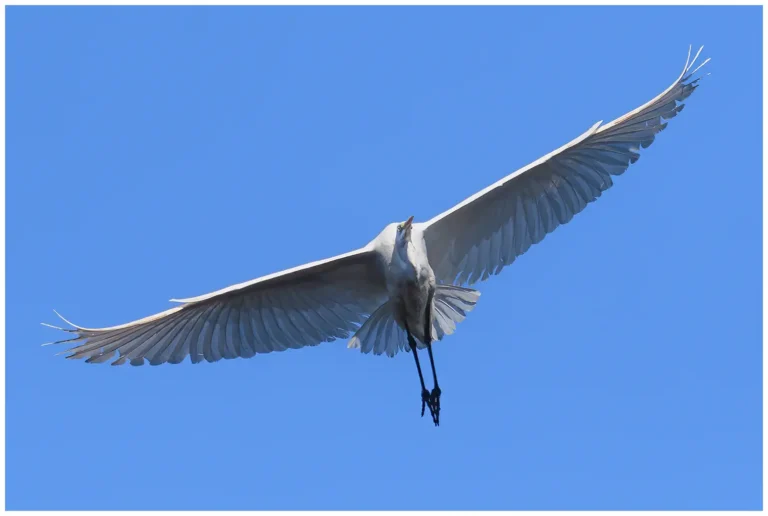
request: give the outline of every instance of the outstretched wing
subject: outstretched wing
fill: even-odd
[[[672,85],[649,102],[604,126],[599,122],[573,141],[493,184],[424,224],[424,232],[428,255],[438,282],[470,285],[499,272],[558,226],[566,223],[613,184],[611,176],[620,175],[639,158],[640,148],[647,148],[667,125],[666,121],[677,115],[684,107],[682,103],[694,90],[699,79],[691,78],[709,59],[691,72],[700,50],[691,62],[690,50],[682,73]]]
[[[146,359],[152,364],[179,363],[189,354],[193,363],[240,357],[249,358],[255,354],[301,347],[347,337],[357,329],[376,308],[386,300],[386,288],[373,251],[364,248],[356,251],[273,274],[194,298],[173,300],[184,304],[155,315],[119,326],[95,329],[72,325],[74,329],[56,328],[75,334],[74,338],[57,342],[79,342],[76,346],[63,353],[71,353],[67,358],[86,358],[88,363],[103,363],[117,356],[112,365],[125,364],[142,365]]]

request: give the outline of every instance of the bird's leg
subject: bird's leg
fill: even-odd
[[[425,410],[425,406],[429,406],[431,415],[433,413],[432,406],[430,402],[430,395],[426,388],[417,352],[417,345],[408,328],[407,322],[405,322],[405,327],[409,345],[413,353],[421,384],[422,396],[421,416],[423,417]]]
[[[435,425],[439,426],[440,403],[441,389],[439,388],[433,356],[431,344],[432,338],[431,332],[432,324],[432,306],[434,291],[430,290],[426,307],[425,328],[424,330],[425,342],[428,352],[434,381],[434,387],[430,396],[430,406]]]

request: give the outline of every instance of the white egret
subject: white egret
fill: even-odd
[[[182,304],[161,313],[122,325],[104,328],[84,328],[68,322],[72,329],[53,327],[74,334],[73,338],[56,342],[78,342],[66,358],[83,359],[90,363],[103,363],[116,357],[112,365],[179,363],[189,356],[193,363],[240,357],[307,346],[350,337],[349,346],[367,353],[394,355],[403,350],[413,352],[421,383],[422,413],[428,405],[435,424],[439,424],[440,396],[431,343],[452,333],[478,301],[479,292],[467,287],[498,273],[555,228],[567,222],[613,184],[612,177],[623,173],[683,107],[681,102],[693,92],[699,79],[691,78],[708,60],[691,72],[700,51],[690,61],[690,48],[684,70],[671,86],[644,105],[605,125],[599,122],[571,142],[502,179],[425,223],[415,223],[412,216],[403,222],[390,224],[366,246],[348,253],[275,273],[198,297],[172,300]],[[427,347],[435,386],[430,393],[425,385],[416,349]]]

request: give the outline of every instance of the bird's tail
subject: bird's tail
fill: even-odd
[[[452,285],[437,285],[434,296],[434,311],[433,334],[438,340],[442,339],[444,335],[451,335],[455,330],[456,324],[464,320],[468,312],[474,308],[480,296],[480,292],[476,290]]]
[[[404,329],[397,324],[395,316],[395,306],[392,301],[387,301],[376,310],[357,331],[348,344],[348,348],[359,348],[364,353],[385,354],[391,357],[401,351],[410,351]],[[432,335],[436,340],[440,340],[446,335],[452,334],[455,330],[457,323],[462,321],[466,318],[466,314],[473,309],[480,295],[479,291],[452,285],[437,285],[433,299],[433,320]],[[418,342],[419,349],[425,347],[424,343]]]

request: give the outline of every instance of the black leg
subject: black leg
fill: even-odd
[[[430,399],[431,410],[433,415],[433,419],[436,426],[439,426],[440,401],[441,391],[439,387],[434,362],[431,344],[432,340],[431,330],[432,326],[432,305],[434,292],[430,291],[426,308],[425,327],[424,331],[425,341],[430,360],[431,368],[433,373],[434,387],[431,394]]]
[[[421,384],[422,394],[421,392],[422,399],[421,416],[423,417],[425,410],[425,406],[429,406],[431,415],[433,413],[430,401],[430,394],[426,389],[420,364],[418,357],[416,341],[413,338],[406,322],[405,323],[405,327],[409,345],[413,353]]]

